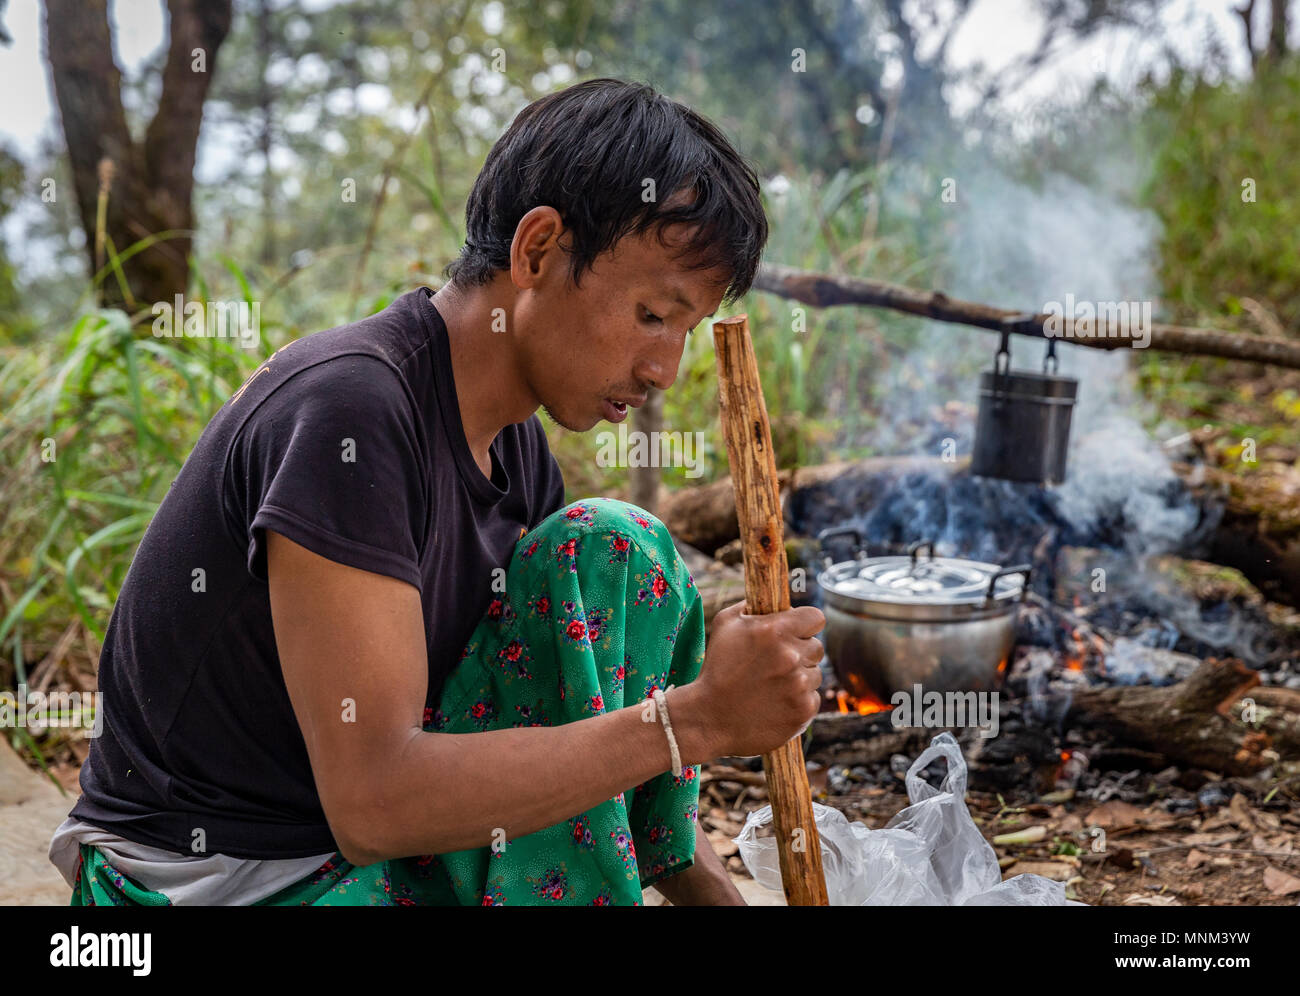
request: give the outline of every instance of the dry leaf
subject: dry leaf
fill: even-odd
[[[1021,874],[1036,874],[1056,881],[1065,882],[1073,875],[1073,869],[1069,865],[1054,861],[1018,861],[1004,872],[1004,879]]]
[[[1085,823],[1090,826],[1098,826],[1111,831],[1136,826],[1143,812],[1136,806],[1116,799],[1107,802],[1093,809],[1085,818]]]
[[[737,844],[729,838],[726,834],[715,831],[708,831],[707,836],[710,844],[717,855],[721,858],[726,858],[737,854],[739,849]]]
[[[1213,815],[1209,817],[1202,823],[1201,828],[1204,831],[1219,830],[1226,827],[1234,825],[1232,817],[1228,811],[1227,807],[1223,807]]]
[[[1181,817],[1160,809],[1149,808],[1143,812],[1139,818],[1140,825],[1150,830],[1163,830],[1180,822]]]
[[[1269,865],[1264,868],[1263,879],[1265,887],[1275,896],[1283,896],[1300,893],[1300,878]]]
[[[1258,824],[1262,827],[1268,830],[1276,830],[1280,829],[1281,821],[1277,815],[1273,813],[1261,810],[1255,813],[1255,817]]]
[[[1182,906],[1175,897],[1166,895],[1152,895],[1132,894],[1125,899],[1123,905],[1164,906]]]
[[[1253,812],[1244,795],[1240,793],[1235,793],[1227,807],[1229,816],[1233,823],[1242,830],[1253,831],[1256,825]]]
[[[1238,834],[1229,832],[1230,833],[1197,833],[1186,835],[1181,842],[1196,846],[1217,846],[1227,843],[1233,842],[1238,838]]]

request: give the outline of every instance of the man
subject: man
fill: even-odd
[[[106,721],[81,773],[82,796],[50,847],[78,902],[163,903],[570,901],[568,875],[581,866],[589,902],[618,901],[600,882],[621,859],[632,903],[650,880],[674,903],[740,903],[735,888],[677,796],[699,764],[719,755],[755,755],[787,741],[819,708],[822,613],[810,607],[751,618],[737,604],[719,613],[705,654],[698,596],[658,522],[622,504],[563,511],[563,484],[535,411],[582,432],[673,384],[688,331],[749,289],[767,233],[756,177],[713,125],[646,86],[598,78],[529,104],[492,149],[467,203],[467,242],[440,291],[412,290],[375,316],[290,343],[257,369],[208,424],[145,535],[113,612],[99,667]],[[619,665],[597,659],[588,610],[522,664],[502,627],[540,619],[564,584],[566,612],[609,600],[602,636],[658,648],[631,689]],[[685,820],[653,873],[637,864],[632,842],[661,845],[674,828],[652,823],[591,835],[589,815],[648,820],[657,805]],[[539,707],[460,704],[483,676],[499,693],[540,676]],[[544,581],[525,576],[531,551],[545,540],[560,564]],[[596,541],[609,541],[609,577],[590,566]],[[563,855],[550,842],[557,827],[574,837]],[[526,584],[552,584],[525,608]],[[627,606],[652,609],[634,622]],[[614,690],[624,707],[605,708]]]

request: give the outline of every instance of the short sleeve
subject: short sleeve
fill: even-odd
[[[247,544],[247,567],[253,578],[266,581],[265,530],[270,529],[332,561],[421,586],[419,564],[428,514],[427,449],[407,387],[396,370],[378,358],[345,354],[296,373],[267,396],[235,435],[227,467],[226,491]]]

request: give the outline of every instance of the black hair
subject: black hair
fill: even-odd
[[[645,84],[598,77],[542,97],[523,108],[489,153],[466,205],[466,244],[443,273],[459,286],[483,285],[510,265],[510,249],[518,223],[525,213],[538,205],[554,206],[573,235],[569,272],[575,287],[598,255],[612,248],[622,237],[655,228],[662,244],[664,226],[690,224],[691,238],[676,255],[688,269],[720,269],[731,275],[723,302],[733,302],[749,291],[769,232],[756,174],[716,126],[700,115]],[[659,206],[683,189],[695,192],[691,202],[665,210]],[[654,180],[654,199],[643,200],[647,180]]]

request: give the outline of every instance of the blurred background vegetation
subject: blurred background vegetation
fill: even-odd
[[[1172,322],[1294,337],[1300,327],[1300,66],[1286,29],[1287,2],[1256,3],[1234,28],[1187,37],[1162,0],[1024,0],[1010,7],[1034,18],[1033,43],[1011,62],[953,56],[978,18],[997,43],[997,0],[774,0],[759,5],[732,0],[458,0],[170,0],[170,12],[216,46],[201,93],[202,133],[193,149],[192,214],[150,200],[165,181],[133,191],[129,167],[116,178],[103,212],[109,244],[96,255],[97,163],[105,128],[62,96],[61,126],[34,157],[0,146],[0,679],[0,689],[22,682],[89,689],[108,617],[143,529],[212,413],[262,359],[290,339],[368,315],[419,283],[437,287],[463,239],[464,200],[492,143],[526,102],[585,77],[643,79],[715,120],[758,168],[773,229],[765,259],[795,267],[938,288],[969,287],[970,258],[955,251],[941,181],[979,163],[1031,187],[1059,174],[1155,220],[1149,263],[1158,280],[1158,317]],[[755,291],[733,310],[749,312],[782,465],[814,463],[915,446],[915,441],[877,431],[901,379],[937,411],[971,381],[969,368],[911,362],[924,322],[879,310],[806,309],[798,332],[793,303]],[[1299,456],[1300,381],[1292,373],[1150,354],[1134,364],[1154,423],[1225,423],[1292,465]],[[171,84],[168,42],[123,76],[97,43],[112,30],[104,0],[49,0],[53,82],[75,83],[59,56],[98,59],[102,79],[82,78],[121,120],[146,177],[162,177],[174,149],[185,149],[186,122],[162,99]],[[253,351],[229,339],[155,339],[137,320],[160,295],[133,281],[176,282],[175,271],[131,269],[162,247],[133,237],[117,211],[134,197],[159,220],[153,230],[193,229],[179,258],[188,299],[259,301],[263,336]],[[707,433],[711,475],[724,473],[711,338],[704,326],[689,340],[677,383],[665,397],[665,427]],[[627,471],[597,466],[594,440],[546,425],[572,497],[624,493]],[[1029,87],[1072,53],[1108,49],[1128,72],[1075,72],[1068,86]],[[669,488],[691,483],[681,467],[664,471]],[[345,181],[356,181],[355,203],[340,198]]]

